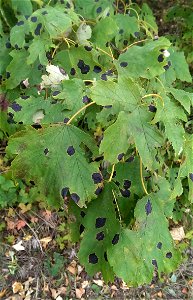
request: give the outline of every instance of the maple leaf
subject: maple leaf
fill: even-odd
[[[45,195],[50,194],[56,201],[63,197],[63,190],[69,191],[73,200],[81,206],[84,206],[86,201],[90,201],[93,196],[97,186],[92,177],[94,173],[98,174],[98,169],[96,164],[90,163],[87,162],[84,151],[81,147],[82,144],[86,145],[95,155],[97,153],[97,149],[91,137],[79,129],[71,125],[57,125],[38,130],[32,129],[25,131],[18,132],[10,141],[7,151],[17,155],[12,164],[12,170],[15,175],[38,183]]]

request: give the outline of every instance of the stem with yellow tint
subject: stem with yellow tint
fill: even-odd
[[[115,167],[115,164],[113,164],[111,174],[109,179],[108,182],[112,182],[110,181],[112,180]]]
[[[162,97],[163,96],[161,96],[158,94],[151,93],[153,94],[148,94],[142,97],[142,99],[144,99],[148,97],[155,97],[159,98],[162,102],[163,107],[164,105],[164,101]]]
[[[142,161],[140,157],[140,176],[143,189],[146,195],[148,195],[148,193],[144,183],[143,176],[142,165]]]
[[[69,125],[71,122],[77,115],[88,107],[96,103],[95,101],[93,102],[91,102],[86,105],[76,112],[69,120],[66,124],[67,125]]]

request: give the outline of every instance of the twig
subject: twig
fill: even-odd
[[[44,253],[42,247],[41,243],[36,233],[26,220],[18,213],[16,212],[18,211],[14,210],[15,212],[19,217],[20,218],[23,220],[32,232],[34,235],[39,245],[41,252]]]

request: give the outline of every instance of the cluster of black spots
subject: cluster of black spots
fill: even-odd
[[[84,232],[85,228],[83,224],[81,224],[79,228],[79,231],[80,235]]]
[[[19,21],[19,23],[18,21],[16,25],[19,26],[24,25],[24,21]]]
[[[33,128],[37,130],[42,128],[41,124],[37,123],[36,123],[32,125]]]
[[[193,180],[193,173],[189,173],[189,178],[192,182]]]
[[[131,181],[129,180],[124,180],[124,182],[123,186],[125,189],[129,189],[131,186]]]
[[[82,102],[86,104],[87,104],[91,102],[91,98],[89,98],[86,94],[84,97],[83,95]]]
[[[96,10],[96,14],[97,12],[98,14],[102,12],[102,7],[98,7]]]
[[[39,34],[40,36],[40,32],[42,27],[42,23],[39,23],[36,28],[34,32],[34,34],[38,36]]]
[[[7,123],[8,122],[10,124],[16,124],[16,123],[13,118],[14,116],[14,114],[10,113],[8,113]]]
[[[78,203],[80,199],[80,198],[76,193],[72,193],[71,195],[71,199],[76,203]]]
[[[120,29],[119,32],[119,34],[123,34],[124,30],[122,29]]]
[[[95,65],[93,70],[95,73],[99,73],[103,70],[102,69],[101,67],[96,65],[96,67]]]
[[[67,196],[69,189],[68,187],[64,187],[63,189],[62,187],[61,194],[62,198],[65,198]]]
[[[117,157],[118,161],[121,161],[124,156],[124,153],[120,153],[120,155],[119,153]]]
[[[22,107],[22,105],[21,107],[18,103],[14,102],[11,104],[11,108],[16,112],[21,111]]]
[[[7,79],[10,78],[11,75],[10,72],[6,72],[6,77]]]
[[[60,92],[60,91],[54,91],[52,95],[52,96],[56,96],[61,93]]]
[[[29,15],[25,15],[25,19],[28,20],[29,19]]]
[[[74,76],[76,73],[76,72],[75,68],[71,68],[70,73],[70,75]]]
[[[43,11],[42,14],[43,15],[45,15],[49,13],[47,11]]]
[[[49,152],[48,148],[45,148],[44,150],[44,154],[47,155]]]
[[[97,228],[103,227],[104,226],[106,222],[106,218],[102,218],[100,217],[96,219],[95,226]]]
[[[152,206],[150,201],[149,198],[145,206],[145,209],[147,216],[152,212]]]
[[[152,265],[156,266],[155,267],[155,268],[159,268],[158,267],[156,259],[152,259]]]
[[[124,190],[120,189],[121,195],[124,197],[129,198],[130,196],[130,190],[126,189]]]
[[[105,235],[103,231],[98,233],[97,232],[96,238],[99,242],[100,241],[104,239]]]
[[[156,112],[157,110],[157,109],[154,105],[150,104],[148,107],[150,112]]]
[[[11,44],[8,40],[5,45],[7,49],[10,49],[11,48]]]
[[[31,19],[31,21],[35,23],[36,21],[37,23],[37,17],[36,16],[32,16]]]
[[[69,120],[69,118],[64,118],[63,122],[66,124]]]
[[[128,63],[126,62],[121,62],[120,65],[122,67],[127,67]]]
[[[83,60],[79,60],[79,61],[77,65],[79,69],[80,69],[82,74],[87,74],[90,70],[90,66],[85,64]]]
[[[74,147],[73,146],[69,146],[67,150],[67,154],[70,156],[74,155],[75,151]]]
[[[171,65],[171,61],[168,61],[167,66],[166,64],[163,68],[167,71],[170,67]]]
[[[66,6],[66,8],[69,9],[71,7],[69,3],[67,1]]]
[[[108,252],[104,252],[104,258],[106,262],[108,262],[107,253]]]
[[[82,218],[84,218],[86,214],[84,211],[81,211],[80,214]]]
[[[95,190],[95,195],[97,195],[97,196],[102,192],[103,188],[101,187],[97,187],[96,192]]]
[[[115,234],[115,235],[112,240],[112,244],[114,245],[118,243],[119,239],[119,234]]]
[[[93,253],[89,255],[89,263],[94,264],[98,263],[98,258],[96,254],[94,253]]]
[[[166,258],[172,259],[170,258],[172,258],[172,254],[173,253],[170,252],[166,253]]]
[[[94,182],[94,184],[96,184],[101,183],[103,179],[101,174],[99,173],[94,173],[92,174],[92,178]]]
[[[134,32],[134,36],[137,38],[140,37],[140,32]]]
[[[158,241],[157,248],[161,250],[162,246],[162,244],[163,243],[159,242]]]
[[[124,46],[127,46],[128,44],[128,40],[124,40],[123,42]]]
[[[107,76],[112,76],[113,72],[112,70],[109,70],[107,71],[101,75],[101,79],[105,81],[107,81],[108,77],[107,79]]]
[[[164,60],[164,55],[162,54],[160,54],[157,59],[159,63],[160,62],[163,62]]]
[[[90,46],[84,46],[85,50],[87,51],[91,51],[92,49],[92,47]]]

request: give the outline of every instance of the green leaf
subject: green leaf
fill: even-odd
[[[151,123],[156,123],[161,120],[164,124],[165,128],[165,132],[168,139],[171,142],[176,154],[180,153],[183,148],[184,138],[185,132],[182,124],[180,120],[186,121],[187,119],[183,109],[174,102],[167,97],[165,97],[164,100],[164,106],[160,103],[161,102],[157,103],[157,111],[154,119]]]
[[[70,16],[61,10],[58,9],[50,6],[48,7],[37,10],[33,13],[31,17],[28,21],[30,28],[30,30],[35,38],[36,36],[40,35],[43,31],[43,28],[49,35],[51,40],[52,39],[62,38],[62,36],[70,32],[71,31],[72,23]],[[37,34],[37,26],[41,23],[40,34]],[[34,20],[31,18],[37,18],[37,21],[33,22],[32,20]]]
[[[144,192],[141,181],[140,172],[140,158],[136,156],[130,156],[129,158],[129,162],[121,162],[117,164],[116,163],[115,169],[116,173],[115,177],[113,177],[114,182],[119,182],[120,186],[120,188],[124,189],[124,181],[127,180],[131,181],[131,185],[129,189],[130,190],[132,194],[136,195],[139,197],[143,197],[144,193]],[[144,168],[143,173],[144,177],[148,175],[147,171]]]
[[[144,46],[133,46],[129,48],[125,53],[121,54],[115,64],[117,68],[119,75],[125,74],[130,77],[135,78],[140,77],[150,79],[161,74],[165,72],[164,67],[166,65],[166,61],[164,57],[160,51],[162,49],[166,49],[170,46],[170,42],[166,38],[162,37],[157,40],[146,42]],[[158,58],[161,54],[163,61],[159,62]]]
[[[180,256],[174,247],[172,239],[168,229],[168,223],[160,206],[159,200],[156,194],[151,194],[138,201],[135,212],[137,231],[132,231],[128,229],[122,229],[120,232],[119,242],[111,248],[108,249],[108,254],[110,265],[112,265],[113,269],[117,276],[123,278],[124,281],[130,285],[137,286],[148,282],[150,283],[153,277],[155,268],[160,276],[162,272],[170,272],[175,269],[179,261]]]
[[[63,125],[57,125],[37,130],[29,128],[27,131],[20,131],[9,141],[9,145],[7,149],[8,153],[16,154],[16,158],[13,160],[11,169],[12,169],[14,175],[27,180],[31,180],[38,184],[45,195],[49,195],[56,199],[56,203],[61,198],[62,190],[68,187],[72,198],[80,207],[85,206],[85,202],[91,200],[97,187],[92,177],[93,173],[98,173],[98,169],[96,164],[90,163],[86,160],[84,151],[81,145],[86,145],[92,152],[96,154],[97,150],[94,142],[91,137],[79,129],[73,126]]]
[[[101,74],[104,69],[103,67],[94,56],[93,53],[93,49],[92,51],[88,51],[82,46],[78,46],[80,47],[71,47],[70,49],[66,50],[59,51],[54,58],[53,63],[60,66],[64,68],[70,78],[81,78],[85,80],[87,79],[92,80],[100,78]],[[96,66],[102,69],[97,69],[97,73],[95,70],[94,66]]]
[[[147,30],[150,31],[156,34],[158,33],[158,26],[157,26],[155,18],[152,11],[149,6],[145,3],[143,3],[140,14],[141,15],[144,22],[145,27],[149,29]]]
[[[118,161],[118,155],[122,153],[126,153],[127,150],[129,146],[128,138],[129,136],[128,120],[128,116],[129,115],[124,112],[120,112],[117,119],[114,124],[108,127],[104,133],[104,137],[100,145],[100,153],[104,153],[104,159],[112,163],[117,163]],[[121,140],[120,138],[121,135]]]
[[[131,79],[127,77],[123,76],[122,75],[117,83],[110,81],[97,81],[95,85],[91,89],[91,98],[99,105],[112,105],[119,109],[120,111],[123,110],[129,112],[133,111],[137,106],[140,103],[141,97],[140,89],[138,85]]]
[[[186,134],[183,149],[183,161],[180,167],[179,173],[178,176],[179,178],[183,177],[182,178],[187,176],[188,177],[189,189],[189,195],[188,197],[190,202],[193,203],[193,136],[191,135]]]
[[[186,63],[185,57],[183,52],[177,52],[173,50],[172,49],[170,59],[172,64],[172,68],[173,68],[175,72],[176,78],[182,81],[191,82],[192,82],[192,79],[187,62]]]
[[[115,39],[116,46],[120,49],[121,48],[125,48],[124,41],[128,41],[129,40],[131,36],[135,37],[135,32],[139,32],[139,26],[137,18],[128,14],[124,15],[122,14],[118,14],[114,15],[114,20],[115,20],[117,25],[119,28],[119,32],[120,33],[116,34]]]
[[[29,47],[29,52],[30,54],[27,59],[27,64],[33,64],[36,60],[38,57],[39,59],[40,64],[45,65],[49,64],[48,63],[48,60],[46,56],[46,53],[52,45],[52,44],[49,39],[43,39],[43,35],[41,38],[35,38]]]
[[[31,67],[28,65],[27,64],[27,58],[28,54],[27,51],[23,50],[13,50],[10,54],[10,55],[12,58],[12,60],[8,66],[6,70],[6,71],[10,73],[10,77],[6,80],[6,88],[8,89],[12,89],[19,85],[21,81],[26,79],[29,75],[31,71]]]
[[[190,105],[192,105],[193,103],[193,93],[190,93],[183,90],[181,90],[174,88],[170,87],[168,91],[172,94],[177,101],[180,102],[180,103],[189,114],[190,112]]]
[[[128,123],[129,121],[129,131],[135,142],[136,146],[137,149],[141,157],[143,164],[149,168],[151,170],[157,167],[157,163],[155,159],[156,153],[156,148],[161,147],[161,146],[163,142],[163,138],[160,132],[156,127],[151,125],[151,113],[146,110],[142,107],[137,107],[129,116]]]
[[[23,24],[21,25],[17,25],[17,24],[13,27],[12,28],[10,34],[10,41],[13,47],[16,45],[20,48],[24,47],[25,43],[25,35],[29,33],[30,30],[28,22],[24,19],[26,18],[22,18],[19,22],[23,22]]]
[[[93,31],[92,37],[91,41],[95,43],[96,46],[110,53],[108,49],[107,43],[109,43],[115,37],[118,32],[118,27],[115,21],[111,17],[107,17],[107,18],[102,19],[94,26]]]
[[[32,9],[33,9],[32,5],[31,0],[11,0],[13,9],[17,12],[22,14],[23,15],[31,15],[32,13]]]
[[[92,201],[88,208],[88,214],[84,217],[83,222],[85,229],[84,235],[80,245],[79,258],[81,263],[85,265],[87,272],[91,275],[99,271],[101,271],[105,281],[114,280],[114,274],[111,267],[108,262],[106,257],[108,248],[112,246],[112,241],[116,235],[119,231],[120,226],[118,220],[116,220],[115,210],[113,202],[113,193],[114,185],[110,184],[106,184],[104,189],[102,193],[98,197],[97,201]]]
[[[84,17],[84,18],[89,19],[94,19],[101,15],[105,14],[105,17],[108,12],[114,13],[113,4],[113,0],[100,0],[96,1],[90,0],[76,0],[76,12]]]
[[[30,97],[30,98],[23,100],[25,99],[16,99],[16,101],[10,106],[14,107],[9,109],[9,110],[14,116],[14,121],[18,122],[23,122],[24,125],[31,125],[34,123],[49,124],[51,123],[62,122],[67,115],[66,115],[64,111],[66,108],[65,106],[58,102],[58,103],[53,102],[53,100],[49,99],[44,100],[42,97]],[[40,122],[36,121],[38,118],[38,114],[41,120]],[[18,111],[17,109],[18,106]]]

